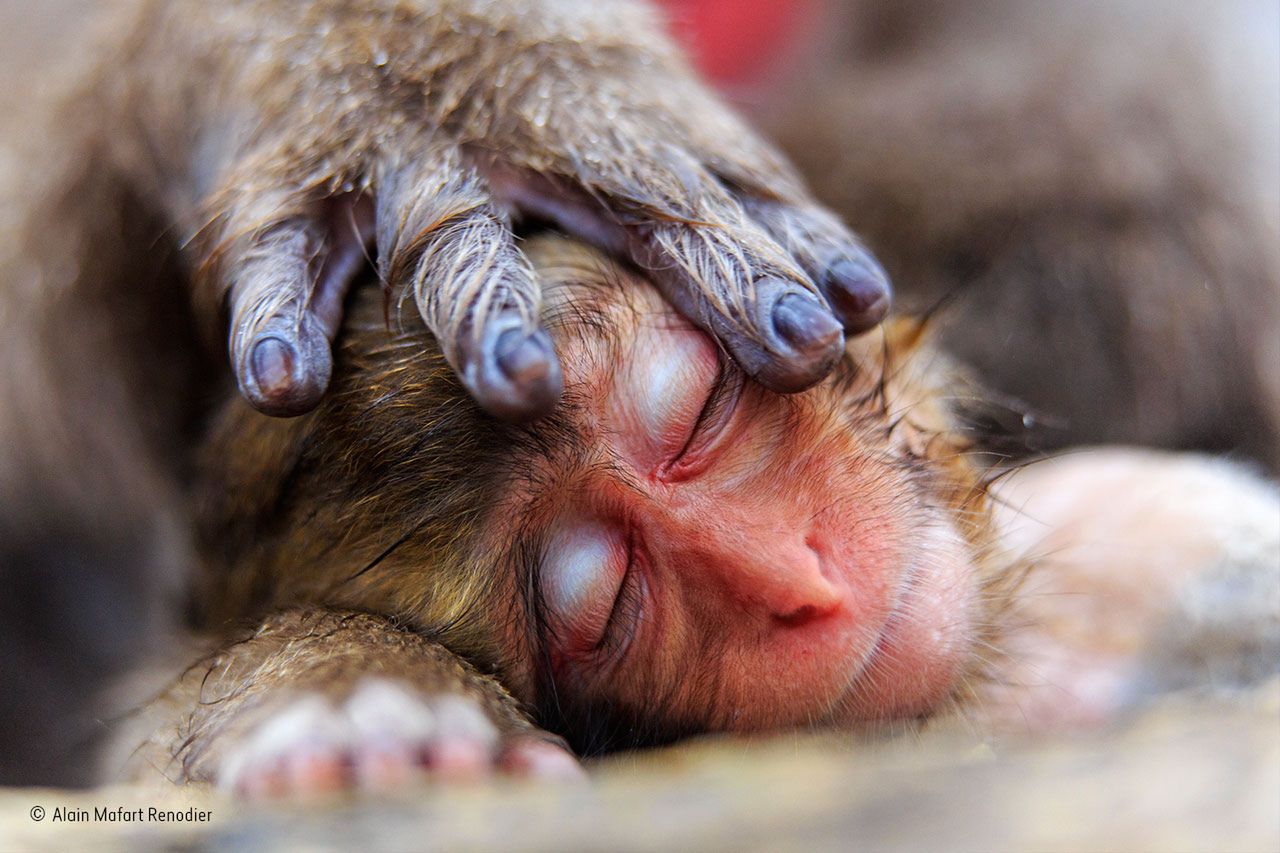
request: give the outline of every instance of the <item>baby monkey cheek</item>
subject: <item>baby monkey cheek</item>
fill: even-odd
[[[868,667],[868,679],[861,692],[859,718],[895,718],[917,715],[934,709],[952,693],[967,663],[971,660],[976,628],[977,572],[968,546],[951,524],[940,524],[929,527],[895,613],[884,631],[874,666]]]

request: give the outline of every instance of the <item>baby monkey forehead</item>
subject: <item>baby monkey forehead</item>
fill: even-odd
[[[616,374],[630,362],[636,330],[645,322],[660,322],[667,309],[654,289],[639,277],[624,270],[591,249],[568,240],[539,237],[528,250],[543,280],[543,321],[553,339],[567,379],[562,401],[550,415],[520,427],[518,440],[510,445],[511,476],[494,512],[509,542],[518,528],[527,544],[540,537],[553,518],[558,497],[574,491],[574,484],[602,472],[624,483],[630,475],[614,463],[598,414]]]

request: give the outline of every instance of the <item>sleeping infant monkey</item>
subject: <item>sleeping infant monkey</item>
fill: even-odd
[[[924,325],[904,318],[850,342],[832,377],[802,394],[782,395],[748,380],[707,334],[673,311],[650,282],[576,242],[544,235],[527,243],[547,300],[542,317],[564,369],[565,394],[552,416],[528,425],[487,418],[469,398],[422,322],[374,285],[357,288],[337,345],[333,386],[315,412],[290,420],[266,418],[230,394],[200,454],[196,508],[204,567],[200,617],[217,644],[136,717],[127,746],[132,775],[212,782],[250,797],[401,785],[416,778],[470,778],[491,773],[564,777],[580,773],[575,756],[669,742],[692,734],[824,727],[871,732],[961,713],[992,729],[1043,730],[1101,722],[1194,668],[1187,661],[1225,635],[1237,641],[1219,655],[1210,679],[1225,687],[1265,676],[1277,649],[1275,577],[1267,566],[1280,542],[1276,493],[1244,473],[1196,459],[1101,451],[1029,467],[995,486],[954,405],[965,382],[928,344]],[[1187,608],[1225,589],[1230,623],[1214,628]]]
[[[976,394],[927,342],[925,323],[885,319],[892,294],[884,270],[848,230],[818,205],[790,166],[696,80],[645,3],[622,0],[321,0],[311,2],[143,0],[122,4],[99,62],[79,62],[76,90],[3,139],[0,161],[0,633],[0,681],[24,685],[0,696],[0,776],[7,784],[82,781],[83,747],[104,715],[99,689],[175,623],[195,565],[202,570],[188,610],[211,644],[119,734],[131,774],[215,783],[250,796],[397,785],[417,776],[576,775],[579,758],[704,732],[749,732],[819,726],[871,731],[954,714],[1043,728],[1093,723],[1188,677],[1233,685],[1261,677],[1277,660],[1276,497],[1269,485],[1201,460],[1090,454],[997,478],[958,405]],[[567,236],[519,241],[513,227],[552,225]],[[370,257],[383,289],[365,279]]]

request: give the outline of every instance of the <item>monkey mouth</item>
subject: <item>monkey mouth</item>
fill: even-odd
[[[833,722],[839,719],[844,708],[851,701],[856,703],[869,682],[877,679],[877,671],[888,650],[892,648],[905,617],[903,611],[912,594],[916,572],[911,567],[904,571],[902,579],[895,590],[889,611],[876,629],[872,638],[852,664],[844,686],[829,710],[827,719]]]

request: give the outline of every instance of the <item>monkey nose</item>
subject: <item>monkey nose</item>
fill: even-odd
[[[823,614],[815,605],[803,605],[793,611],[782,614],[775,614],[774,619],[780,624],[787,627],[799,627],[821,618]]]
[[[738,576],[738,582],[744,585],[746,594],[761,605],[776,626],[786,628],[797,628],[830,616],[842,610],[846,602],[846,589],[826,576],[819,553],[806,544],[797,543],[795,547],[784,548],[771,554],[760,554],[753,569],[749,567]]]
[[[845,597],[842,591],[828,580],[821,578],[806,578],[789,591],[791,594],[779,597],[770,607],[772,619],[778,626],[786,628],[798,628],[834,615],[842,610]]]

